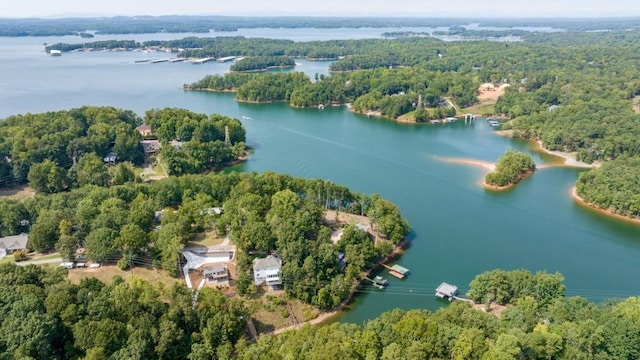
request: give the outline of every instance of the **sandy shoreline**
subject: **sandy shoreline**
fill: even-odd
[[[437,157],[436,155],[435,159],[443,162],[459,164],[477,167],[483,168],[489,172],[495,170],[496,165],[490,162],[479,160],[461,158],[457,158]]]
[[[594,204],[588,202],[577,194],[576,186],[572,186],[570,190],[570,194],[573,200],[582,206],[597,212],[600,214],[616,218],[622,220],[634,223],[635,224],[640,224],[640,219],[636,218],[632,218],[627,216],[615,213],[608,209],[604,209]]]
[[[590,164],[576,160],[576,154],[567,152],[549,150],[543,147],[541,140],[529,140],[532,144],[531,150],[544,153],[558,158],[564,161],[560,164],[543,164],[537,167],[537,169],[541,169],[551,167],[559,167],[590,168],[601,167],[601,162],[595,162]],[[500,136],[507,137],[513,137],[513,130],[496,130],[494,133]]]

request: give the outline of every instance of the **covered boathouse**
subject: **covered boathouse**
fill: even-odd
[[[458,293],[458,289],[456,286],[443,282],[436,288],[435,292],[435,296],[441,298],[446,298],[450,301],[451,301],[455,298]]]

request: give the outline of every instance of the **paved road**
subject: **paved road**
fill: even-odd
[[[56,263],[60,263],[64,262],[62,258],[58,257],[59,258],[54,258],[41,260],[27,261],[20,262],[16,262],[16,265],[22,266],[31,265],[38,265]]]

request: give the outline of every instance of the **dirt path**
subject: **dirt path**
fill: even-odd
[[[339,311],[331,311],[333,312],[322,313],[317,317],[311,320],[286,327],[274,330],[267,335],[277,335],[283,332],[300,328],[306,324],[319,324],[331,318],[339,313]]]

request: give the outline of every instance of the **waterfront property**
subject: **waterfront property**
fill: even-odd
[[[282,265],[282,260],[273,255],[270,255],[265,258],[254,258],[253,263],[254,283],[258,286],[264,284],[273,289],[283,284],[280,277],[280,272]]]
[[[205,267],[203,270],[203,275],[207,283],[211,284],[215,286],[229,286],[229,274],[228,269],[226,264],[215,264]]]

